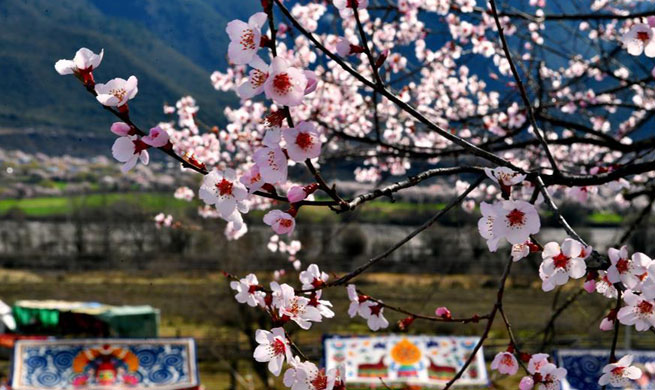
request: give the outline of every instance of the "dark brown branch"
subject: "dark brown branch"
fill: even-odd
[[[463,324],[472,323],[476,323],[482,320],[486,320],[490,317],[487,315],[481,315],[483,316],[475,315],[470,317],[462,318],[447,318],[436,316],[425,315],[412,312],[397,306],[393,306],[374,298],[367,295],[367,297],[367,299],[377,303],[387,309],[409,316],[427,321],[442,322],[459,323]],[[361,295],[366,295],[360,291],[357,292]]]
[[[359,15],[357,2],[353,2],[352,7],[363,49],[366,56],[369,62],[370,67],[377,85],[382,86],[383,84],[378,71],[375,60],[371,51],[366,33],[361,22]]]
[[[546,203],[551,209],[555,214],[560,224],[564,229],[567,233],[570,236],[585,246],[588,245],[568,223],[562,215],[559,210],[557,206],[554,202],[547,189],[541,177],[537,175],[536,179],[537,185],[543,196]]]
[[[450,389],[454,384],[460,378],[476,357],[478,352],[488,337],[496,315],[498,311],[502,308],[502,303],[506,281],[509,275],[513,261],[511,257],[508,261],[503,274],[500,280],[496,301],[489,315],[486,327],[480,337],[480,339],[472,351],[469,357],[464,364],[451,380],[445,385],[444,390]]]
[[[440,218],[458,204],[485,180],[486,176],[482,175],[474,182],[460,195],[451,201],[445,208],[441,210],[419,227],[413,231],[407,236],[390,247],[382,253],[372,258],[365,263],[349,273],[334,281],[327,284],[327,286],[334,286],[343,285],[362,273],[375,264],[385,258],[419,234],[431,226]]]
[[[348,203],[349,210],[353,210],[362,203],[384,196],[390,197],[394,193],[406,188],[412,187],[427,179],[438,176],[452,175],[464,173],[475,173],[484,174],[484,168],[480,167],[453,167],[451,168],[436,168],[425,171],[415,176],[410,177],[406,180],[397,182],[393,184],[380,189],[377,189],[371,192],[357,196],[355,199]]]

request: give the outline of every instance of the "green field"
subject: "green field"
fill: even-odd
[[[124,205],[129,205],[145,214],[152,214],[162,212],[169,213],[178,216],[192,212],[200,204],[196,201],[191,203],[175,199],[170,192],[160,193],[148,193],[131,192],[127,193],[111,193],[105,194],[97,193],[85,195],[28,198],[20,199],[0,199],[0,216],[19,211],[22,215],[33,218],[59,217],[72,215],[77,212]],[[445,203],[428,203],[390,202],[383,200],[375,200],[367,203],[353,212],[338,215],[325,207],[304,207],[299,215],[300,221],[317,222],[341,221],[354,219],[360,222],[403,224],[409,225],[422,223],[426,215],[430,215],[445,207]],[[586,216],[585,224],[590,225],[617,225],[622,223],[624,216],[611,212],[593,212]],[[479,211],[470,215],[453,216],[450,222],[468,218],[472,221],[479,216]],[[250,218],[261,218],[262,211],[254,211],[250,214]],[[549,212],[544,210],[543,216],[548,218]]]
[[[6,199],[0,200],[0,214],[5,214],[13,210],[19,210],[25,215],[31,217],[46,217],[70,215],[76,211],[87,209],[95,209],[124,203],[139,206],[145,212],[155,212],[166,211],[170,212],[181,211],[192,207],[189,203],[176,199],[169,193],[110,193],[106,194],[79,195],[67,197],[43,197],[19,199]]]

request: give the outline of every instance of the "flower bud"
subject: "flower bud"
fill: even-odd
[[[451,313],[446,307],[438,307],[435,311],[436,316],[440,317],[444,319],[450,319],[452,318]]]

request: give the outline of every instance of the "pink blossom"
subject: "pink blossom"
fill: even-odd
[[[485,202],[481,202],[480,205],[482,216],[478,222],[478,229],[481,236],[486,240],[488,248],[491,252],[495,252],[497,250],[499,241],[501,237],[496,236],[494,227],[498,213],[497,208],[499,204],[490,204]]]
[[[271,289],[273,292],[273,303],[275,307],[279,309],[279,315],[282,317],[286,316],[289,320],[293,321],[300,327],[306,330],[310,328],[312,322],[322,322],[322,315],[318,308],[310,304],[310,299],[300,296],[296,296],[293,288],[287,284],[280,285],[276,282],[271,282]]]
[[[268,225],[272,227],[276,234],[286,234],[291,235],[295,227],[295,221],[294,217],[289,214],[276,209],[270,211],[264,216],[263,221]]]
[[[256,150],[253,155],[253,159],[258,167],[261,176],[264,182],[273,184],[286,182],[287,179],[288,167],[287,157],[279,146],[281,136],[281,132],[278,128],[267,131],[264,137],[263,144],[264,146]]]
[[[215,205],[222,218],[227,219],[237,210],[244,213],[248,211],[248,205],[244,202],[248,194],[246,188],[237,180],[236,173],[233,169],[228,168],[224,171],[215,169],[203,178],[203,183],[198,193],[199,197],[207,204],[211,205]]]
[[[357,47],[357,46],[351,43],[347,38],[343,37],[339,37],[336,46],[336,50],[340,57],[346,57],[357,52],[353,49]]]
[[[512,245],[511,252],[512,259],[515,263],[516,262],[528,256],[530,252],[530,247],[529,242],[524,243],[516,244]]]
[[[104,53],[104,48],[98,55],[86,48],[80,48],[76,53],[73,60],[69,60],[61,59],[55,63],[55,70],[61,75],[75,74],[80,76],[85,83],[93,83],[93,78],[92,71],[98,68],[102,60]]]
[[[255,274],[249,274],[244,278],[243,278],[238,281],[233,281],[230,283],[230,287],[237,292],[235,299],[240,303],[245,303],[252,307],[255,307],[259,305],[263,305],[265,293],[259,288],[259,283]]]
[[[117,122],[113,123],[110,129],[112,133],[113,133],[119,136],[124,137],[130,135],[131,130],[132,130],[131,126],[123,122]]]
[[[158,229],[162,227],[169,227],[171,226],[173,221],[173,217],[171,215],[167,215],[163,213],[160,213],[155,216],[154,220],[156,225]]]
[[[626,304],[626,306],[622,307],[617,314],[617,317],[621,324],[628,325],[634,325],[637,331],[646,331],[655,325],[655,303],[651,300],[646,299],[639,295],[634,294],[631,290],[626,290],[623,296],[623,300]]]
[[[264,85],[264,89],[267,98],[271,99],[278,104],[288,106],[296,106],[302,103],[308,81],[303,71],[293,67],[290,67],[288,62],[284,59],[280,57],[274,58],[270,67],[269,76]]]
[[[185,200],[185,201],[189,202],[193,200],[194,196],[194,192],[191,188],[184,186],[180,187],[175,191],[174,196],[177,199]]]
[[[255,339],[259,345],[258,345],[253,354],[256,361],[261,362],[268,362],[268,368],[270,372],[277,376],[281,373],[282,367],[285,360],[289,362],[293,360],[291,348],[282,327],[274,328],[269,331],[258,329],[255,335]]]
[[[493,224],[494,236],[499,237],[504,237],[512,244],[522,243],[528,240],[531,234],[535,234],[539,232],[540,228],[540,221],[539,216],[534,206],[528,202],[517,200],[509,200],[500,202],[500,207],[496,208],[497,214],[497,222]]]
[[[520,244],[529,240],[530,235],[538,233],[540,226],[540,221],[538,213],[533,205],[524,201],[519,201],[507,200],[505,201],[497,202],[492,205],[482,202],[480,206],[482,217],[478,222],[478,229],[482,237],[486,239],[489,249],[493,252],[497,250],[498,242],[501,238],[505,238],[512,244]]]
[[[594,293],[592,292],[596,291],[596,280],[594,279],[588,279],[590,280],[586,280],[583,286],[586,292],[590,293]]]
[[[542,253],[543,261],[540,266],[539,271],[539,275],[543,281],[542,288],[545,291],[551,291],[557,286],[565,284],[569,278],[578,279],[584,276],[586,272],[586,262],[580,257],[583,251],[583,247],[578,241],[568,238],[562,243],[561,249],[557,242],[550,242],[545,245]]]
[[[252,60],[260,46],[262,36],[261,31],[262,26],[267,22],[267,15],[263,12],[258,12],[251,16],[248,23],[238,20],[233,20],[227,24],[226,31],[230,39],[230,43],[228,47],[228,57],[230,61],[235,64],[247,64]]]
[[[451,318],[451,314],[450,310],[446,307],[438,307],[435,311],[436,316],[446,319],[450,319]]]
[[[367,325],[371,330],[376,331],[382,329],[387,328],[389,324],[387,320],[384,316],[384,308],[382,304],[369,300],[367,300],[361,304],[360,308],[359,313],[363,318],[367,319]]]
[[[519,384],[519,390],[532,390],[534,386],[534,381],[532,377],[530,376],[524,376],[521,380]]]
[[[313,123],[304,121],[297,124],[296,127],[284,130],[282,134],[283,137],[286,142],[287,151],[291,160],[298,162],[302,162],[308,159],[317,158],[321,152],[321,145],[320,136]]]
[[[315,72],[308,70],[304,70],[304,74],[307,80],[307,84],[304,93],[306,95],[308,95],[315,91],[318,85],[318,80],[317,76]]]
[[[358,9],[365,9],[368,5],[368,0],[333,0],[333,4],[339,11],[341,16],[345,18],[353,15],[353,6]]]
[[[167,132],[163,130],[158,126],[157,126],[150,129],[148,136],[142,138],[143,142],[153,147],[161,148],[169,143],[169,136]]]
[[[596,292],[605,296],[606,298],[613,299],[617,297],[618,293],[612,282],[610,282],[605,271],[599,271],[599,279],[596,285]]]
[[[494,358],[491,364],[491,369],[496,370],[501,374],[512,375],[516,374],[519,368],[518,362],[516,358],[512,353],[508,352],[499,352]]]
[[[343,366],[333,368],[329,370],[320,369],[313,363],[296,361],[285,373],[283,380],[284,385],[293,390],[334,390],[343,380],[342,376],[345,371]]]
[[[567,370],[563,368],[558,368],[555,364],[548,362],[548,355],[540,353],[533,355],[528,363],[528,372],[534,376],[530,377],[525,377],[521,380],[520,389],[530,389],[536,384],[538,389],[559,389],[562,381],[566,378]]]
[[[607,277],[611,283],[615,283],[622,282],[627,288],[632,289],[636,287],[640,282],[640,277],[647,272],[647,268],[650,263],[650,259],[646,256],[639,253],[635,253],[632,258],[628,258],[627,246],[624,246],[619,249],[611,248],[608,249],[608,255],[612,264],[607,270]]]
[[[264,182],[260,173],[258,165],[254,164],[249,170],[240,177],[240,182],[248,188],[249,193],[253,193],[261,189],[265,182]]]
[[[269,75],[268,71],[270,67],[258,56],[254,56],[253,60],[248,64],[254,69],[250,70],[248,79],[245,81],[238,87],[237,92],[238,96],[242,99],[249,99],[263,92],[264,90],[264,85]]]
[[[484,169],[487,176],[500,185],[502,188],[507,189],[514,185],[521,183],[525,179],[526,175],[515,171],[509,168],[505,167],[499,167],[494,169],[486,168]]]
[[[636,56],[641,55],[643,53],[648,57],[655,57],[655,48],[654,29],[646,24],[638,23],[631,27],[629,31],[623,35],[622,40],[629,54]]]
[[[136,164],[139,159],[142,163],[142,164],[147,165],[149,161],[149,155],[146,149],[150,147],[136,136],[125,136],[117,138],[112,147],[112,154],[115,159],[125,164],[121,168],[124,173],[131,170]]]
[[[102,105],[113,107],[120,107],[126,104],[127,102],[135,97],[138,91],[138,81],[135,76],[131,76],[126,80],[119,78],[114,78],[105,84],[99,83],[95,85],[96,98]]]
[[[366,302],[366,297],[361,296],[357,293],[355,284],[349,284],[347,287],[347,291],[350,302],[350,305],[348,311],[348,315],[352,318],[356,316],[360,311],[362,307],[362,303]]]
[[[614,324],[616,320],[616,316],[615,312],[614,312],[609,315],[603,318],[598,328],[602,331],[610,331],[614,329]]]
[[[327,273],[321,272],[316,264],[311,264],[306,271],[302,271],[299,275],[299,278],[302,284],[302,288],[305,289],[317,288],[323,286],[327,281],[329,277]]]
[[[307,195],[303,187],[301,186],[292,186],[287,192],[287,198],[291,203],[295,203],[299,202],[303,200],[307,197]]]
[[[625,388],[630,384],[630,380],[638,380],[642,375],[642,371],[637,367],[632,366],[633,356],[631,355],[626,355],[615,363],[607,364],[603,369],[603,374],[600,378],[598,384],[602,386],[610,385],[614,387]]]
[[[231,216],[232,217],[228,217],[227,222],[224,232],[224,234],[228,241],[232,240],[236,240],[240,238],[248,232],[248,227],[243,221],[241,214],[236,209]]]

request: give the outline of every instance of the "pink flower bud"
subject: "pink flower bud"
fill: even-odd
[[[614,322],[613,320],[608,318],[609,317],[604,317],[599,326],[600,330],[605,331],[609,331],[613,330],[614,326]]]
[[[587,280],[584,284],[584,288],[588,293],[592,293],[595,292],[596,286],[596,281],[593,279],[589,280]]]
[[[522,390],[529,390],[533,389],[534,385],[534,381],[532,377],[528,376],[524,376],[521,380],[519,384],[519,389]]]
[[[446,319],[450,319],[451,317],[451,312],[445,307],[438,307],[435,311],[436,316]]]
[[[648,25],[651,27],[655,27],[655,16],[648,16],[647,19]]]
[[[385,49],[376,60],[375,65],[376,68],[380,68],[384,63],[388,57],[390,53],[389,49]]]
[[[287,197],[289,201],[289,202],[294,203],[299,202],[305,199],[307,195],[303,188],[304,187],[298,186],[292,186],[287,193]]]
[[[277,35],[279,37],[284,37],[289,28],[286,24],[282,23],[278,24]]]
[[[346,57],[350,54],[350,50],[351,44],[347,39],[343,37],[339,37],[337,42],[336,49],[338,55],[342,57]]]
[[[157,126],[150,129],[149,135],[142,138],[144,143],[153,147],[162,147],[169,143],[169,137],[168,133]]]
[[[304,94],[307,95],[315,91],[317,87],[318,81],[316,74],[313,71],[307,70],[305,71],[304,72],[305,76],[307,79],[307,84],[305,89]]]
[[[127,124],[123,122],[116,122],[112,124],[110,129],[112,133],[113,133],[119,136],[127,136],[132,128]]]

